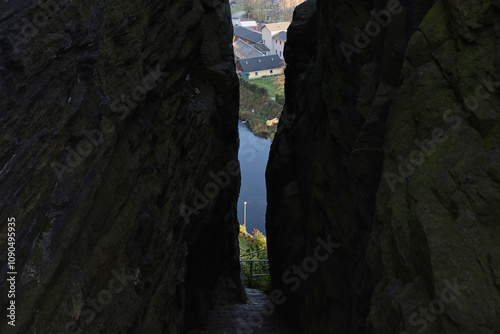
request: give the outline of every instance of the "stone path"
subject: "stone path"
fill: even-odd
[[[286,330],[276,314],[272,314],[266,317],[270,312],[272,305],[265,294],[259,290],[246,288],[245,290],[250,300],[247,304],[241,304],[221,307],[213,311],[209,314],[207,326],[204,330],[191,331],[187,334],[292,334],[293,332]]]

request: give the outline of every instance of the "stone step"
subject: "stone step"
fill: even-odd
[[[284,329],[284,324],[278,318],[276,314],[266,316],[267,312],[268,298],[263,292],[259,290],[246,288],[245,290],[249,299],[248,303],[226,306],[222,306],[210,312],[207,323],[204,329],[191,331],[187,334],[292,334],[292,332]]]

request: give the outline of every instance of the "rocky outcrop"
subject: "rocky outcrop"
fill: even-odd
[[[199,324],[213,305],[241,299],[243,293],[239,279],[236,203],[239,190],[238,137],[237,129],[238,85],[234,67],[230,16],[227,1],[211,0],[150,1],[146,2],[106,0],[89,1],[45,0],[39,2],[3,1],[0,5],[0,87],[2,140],[0,144],[1,271],[0,333],[179,333]],[[5,298],[10,287],[7,258],[7,218],[15,218],[16,328],[7,325],[6,311],[11,299]]]
[[[362,1],[310,0],[296,9],[285,49],[286,69],[286,103],[272,147],[267,171],[268,197],[267,230],[273,286],[285,293],[287,313],[298,323],[301,333],[472,333],[496,333],[500,331],[500,228],[498,223],[500,196],[500,138],[498,78],[499,6],[497,1],[466,2],[450,0],[428,1],[382,1],[371,6]]]

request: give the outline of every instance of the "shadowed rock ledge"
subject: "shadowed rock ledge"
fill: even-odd
[[[272,148],[266,175],[268,188],[267,232],[273,285],[284,292],[287,299],[284,308],[303,333],[500,333],[500,135],[499,50],[499,1],[375,1],[309,0],[296,9],[285,49],[286,69],[286,103]],[[314,252],[320,243],[317,238],[339,245],[331,254]],[[372,13],[392,9],[390,24],[385,14],[376,18]]]
[[[1,264],[0,271],[0,332],[33,333],[179,333],[203,321],[209,308],[219,303],[241,301],[242,293],[239,276],[236,206],[240,180],[237,150],[238,83],[234,68],[229,5],[224,0],[134,1],[99,0],[0,1],[0,122],[1,126],[0,159]],[[6,323],[7,293],[7,220],[10,216],[16,218],[16,328],[12,328]]]

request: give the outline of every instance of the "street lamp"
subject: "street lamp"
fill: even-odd
[[[246,228],[246,213],[247,203],[245,200],[244,205],[244,230],[247,231]]]

